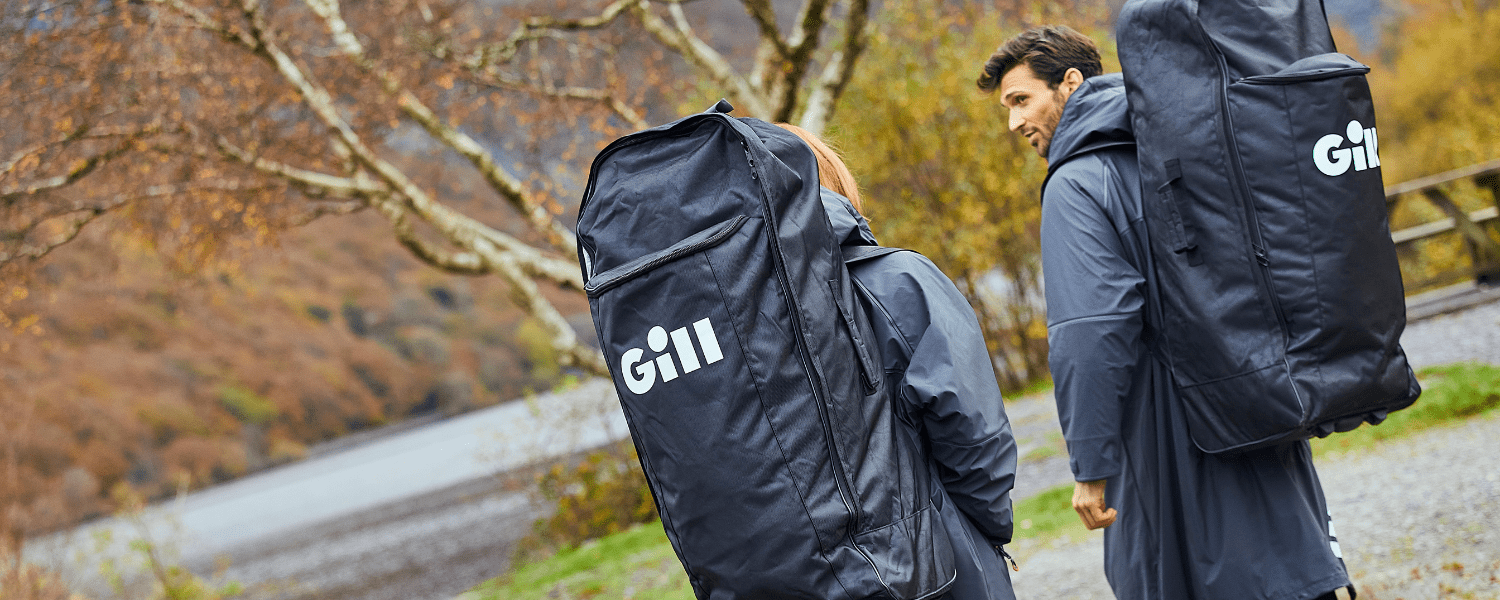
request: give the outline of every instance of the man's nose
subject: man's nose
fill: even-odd
[[[1025,120],[1020,115],[1018,110],[1013,109],[1009,113],[1008,127],[1010,131],[1017,132]]]

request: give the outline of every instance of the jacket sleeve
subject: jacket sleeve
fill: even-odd
[[[956,506],[995,546],[1010,542],[1013,529],[1010,495],[1016,472],[1017,448],[974,310],[949,279],[925,258],[913,253],[897,253],[880,262],[899,270],[876,285],[886,288],[881,303],[911,354],[898,390],[910,417],[924,430],[944,488]]]
[[[1116,476],[1122,471],[1121,418],[1138,365],[1145,352],[1142,341],[1144,278],[1131,260],[1120,232],[1127,230],[1122,211],[1111,211],[1111,206],[1121,206],[1121,188],[1111,182],[1105,163],[1093,157],[1083,157],[1062,165],[1044,190],[1041,231],[1042,254],[1049,337],[1049,359],[1060,422],[1068,448],[1072,471],[1077,481],[1094,481]]]

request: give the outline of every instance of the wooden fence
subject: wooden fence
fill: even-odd
[[[1405,288],[1411,293],[1462,282],[1469,279],[1488,284],[1500,284],[1500,244],[1490,233],[1491,224],[1500,222],[1500,159],[1385,187],[1387,208],[1394,213],[1400,203],[1422,198],[1439,208],[1446,218],[1392,232],[1406,275]],[[1436,238],[1456,236],[1460,239],[1452,241],[1464,244],[1469,260],[1467,265],[1459,264],[1436,270],[1420,267],[1422,242],[1441,243]],[[1472,181],[1476,190],[1488,190],[1493,205],[1472,211],[1465,211],[1451,198],[1456,188],[1465,181]]]

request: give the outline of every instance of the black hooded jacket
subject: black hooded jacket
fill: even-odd
[[[954,285],[934,264],[916,252],[897,252],[851,265],[851,274],[873,326],[888,386],[897,391],[894,406],[907,434],[915,437],[939,486],[933,486],[933,505],[938,508],[952,545],[958,575],[944,597],[953,600],[1011,600],[1015,598],[1000,546],[1011,541],[1013,526],[1010,492],[1014,483],[1018,451],[974,311]],[[845,246],[876,245],[866,222],[843,197],[824,188],[822,199],[835,234]]]
[[[1068,100],[1048,150],[1049,174],[1043,192],[1042,249],[1052,374],[1060,419],[1076,481],[1106,480],[1106,503],[1119,511],[1117,522],[1105,529],[1105,573],[1120,600],[1263,599],[1306,600],[1349,584],[1333,538],[1331,521],[1306,441],[1226,457],[1204,454],[1192,443],[1170,370],[1151,353],[1150,323],[1159,321],[1160,287],[1154,273],[1123,80],[1118,74],[1089,78]]]

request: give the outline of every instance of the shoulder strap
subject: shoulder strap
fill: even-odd
[[[841,248],[845,265],[850,265],[893,253],[910,250],[902,248],[875,246],[845,246]]]

